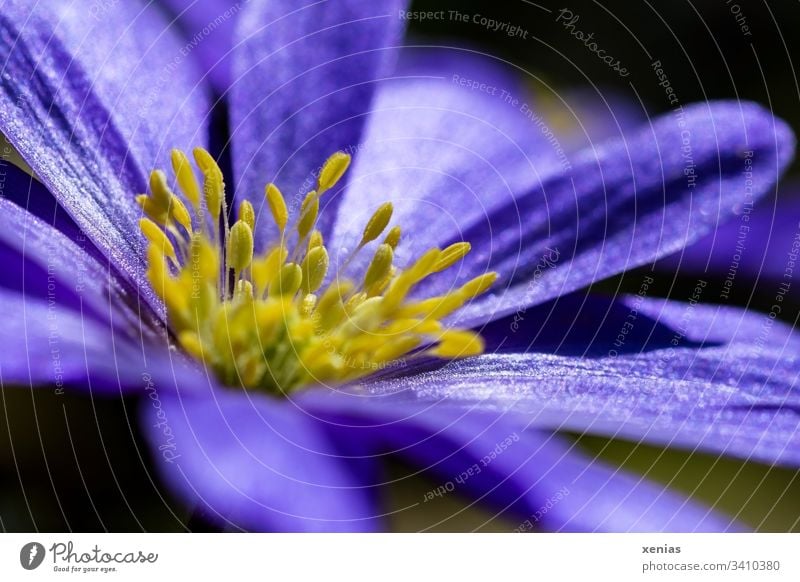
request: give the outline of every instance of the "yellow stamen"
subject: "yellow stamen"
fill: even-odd
[[[322,284],[328,269],[329,263],[329,259],[327,251],[324,246],[318,246],[311,249],[307,254],[302,264],[303,281],[301,287],[306,294],[315,292]]]
[[[273,184],[269,183],[266,187],[265,192],[266,198],[272,214],[273,219],[281,232],[284,231],[288,221],[288,210],[283,196],[279,189]]]
[[[341,178],[349,166],[351,159],[349,155],[343,152],[336,152],[326,161],[322,168],[318,179],[317,190],[320,194],[333,187]]]
[[[314,230],[309,238],[308,249],[310,250],[314,248],[314,247],[323,246],[324,244],[323,236],[319,230]]]
[[[288,263],[281,268],[276,277],[270,285],[269,293],[274,296],[287,295],[294,295],[299,289],[302,283],[303,277],[303,273],[301,267],[295,263]]]
[[[429,354],[441,358],[461,358],[473,356],[481,354],[484,349],[484,344],[482,338],[476,333],[470,331],[460,330],[448,330],[441,335],[439,344],[435,347],[429,350]]]
[[[239,219],[244,221],[250,228],[251,231],[254,232],[255,228],[256,217],[254,209],[252,205],[249,201],[245,200],[240,203],[239,210]]]
[[[188,211],[185,206],[177,196],[173,195],[171,200],[170,211],[170,216],[174,221],[183,226],[186,231],[190,233],[192,232],[192,227],[191,218]]]
[[[200,210],[200,194],[198,185],[193,171],[188,158],[185,153],[174,148],[171,153],[171,161],[180,189],[196,210]]]
[[[393,258],[393,251],[391,246],[387,244],[381,244],[378,248],[367,270],[364,280],[364,288],[369,291],[374,286],[382,282],[389,274],[391,270]]]
[[[396,249],[400,241],[401,235],[401,227],[395,225],[389,232],[384,240],[384,244],[388,244],[393,250]]]
[[[471,249],[471,245],[467,242],[460,242],[452,245],[443,250],[439,259],[433,267],[433,272],[439,272],[449,268],[468,254]]]
[[[213,157],[205,150],[201,148],[195,148],[193,152],[194,158],[198,166],[201,170],[204,176],[204,181],[203,190],[207,208],[214,221],[218,221],[225,195],[224,190],[225,186],[223,176],[221,171]]]
[[[240,273],[250,265],[253,255],[253,248],[254,244],[252,231],[247,223],[243,220],[238,220],[231,229],[228,241],[227,254],[228,264],[236,273]]]
[[[498,276],[496,272],[488,272],[476,277],[465,284],[459,289],[459,293],[466,298],[469,299],[473,298],[486,292],[495,282]]]
[[[301,206],[300,212],[301,216],[297,226],[297,230],[300,238],[303,239],[311,230],[314,226],[316,222],[319,210],[319,198],[316,192],[312,192],[308,193]]]
[[[264,194],[279,235],[273,245],[254,256],[255,210],[249,202],[240,203],[237,221],[228,229],[224,197],[224,179],[217,164],[207,150],[196,148],[192,156],[203,177],[202,193],[188,157],[181,151],[172,151],[172,166],[181,192],[194,208],[199,227],[194,231],[191,216],[182,201],[170,190],[165,174],[156,170],[150,176],[150,193],[136,196],[145,216],[139,225],[148,242],[148,278],[156,294],[164,301],[171,330],[179,345],[228,385],[262,389],[278,396],[317,382],[346,382],[405,359],[423,355],[452,359],[480,354],[484,348],[480,336],[469,330],[449,329],[442,320],[494,284],[496,273],[482,274],[444,295],[420,298],[415,288],[427,277],[456,265],[471,249],[467,242],[456,243],[442,250],[433,247],[404,269],[394,266],[395,251],[402,240],[400,226],[391,227],[366,268],[350,280],[342,278],[343,273],[330,273],[331,261],[322,233],[315,229],[320,209],[320,196],[338,183],[349,165],[351,157],[338,151],[323,164],[315,191],[306,194],[296,219],[296,232],[286,232],[290,219],[285,200],[278,187],[268,184]],[[384,233],[393,215],[392,203],[384,203],[372,214],[354,251],[341,265],[347,270],[355,254]],[[212,221],[201,213],[201,194]]]
[[[364,230],[359,246],[363,246],[377,238],[381,234],[388,224],[391,219],[393,211],[393,207],[392,203],[388,202],[383,204],[377,209],[368,222]]]
[[[155,223],[147,218],[142,218],[139,222],[140,229],[147,239],[166,256],[177,263],[177,258],[174,247],[164,231]]]

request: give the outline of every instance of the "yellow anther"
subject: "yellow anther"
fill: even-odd
[[[188,269],[193,280],[198,279],[195,284],[203,281],[212,283],[218,280],[220,275],[219,268],[219,257],[217,252],[206,238],[196,234],[191,239],[189,248]]]
[[[433,268],[440,259],[442,251],[437,248],[432,248],[422,255],[406,273],[413,281],[415,283],[423,279],[433,272]]]
[[[489,272],[442,296],[409,300],[416,285],[432,274],[455,265],[469,250],[468,243],[457,243],[445,249],[432,248],[402,271],[392,264],[402,234],[399,225],[386,231],[394,210],[390,202],[378,207],[364,228],[360,243],[343,263],[343,268],[354,269],[353,256],[369,243],[382,239],[366,269],[354,275],[356,284],[340,278],[343,273],[330,273],[330,256],[321,232],[315,228],[320,210],[320,194],[338,184],[351,159],[340,151],[329,158],[321,169],[316,191],[308,194],[293,219],[297,234],[286,234],[290,219],[285,199],[276,186],[269,184],[264,193],[273,219],[280,232],[280,241],[254,258],[255,209],[249,201],[239,203],[237,220],[231,227],[219,220],[226,211],[223,176],[215,160],[205,149],[193,149],[194,159],[203,176],[202,191],[185,153],[172,151],[172,166],[182,194],[193,204],[199,228],[193,233],[192,217],[181,199],[170,190],[165,175],[157,170],[150,175],[150,193],[136,197],[146,217],[140,220],[140,229],[149,242],[147,278],[165,306],[171,333],[181,348],[202,362],[226,385],[265,389],[278,396],[314,382],[343,382],[389,366],[393,360],[420,353],[451,359],[481,353],[484,344],[474,332],[446,329],[440,321],[478,294],[486,291],[497,277]],[[204,196],[210,217],[203,215],[200,196]]]
[[[170,211],[170,216],[174,221],[183,226],[186,231],[191,234],[192,230],[191,218],[188,211],[183,203],[177,196],[173,195],[171,200]]]
[[[421,344],[421,340],[415,336],[408,336],[396,339],[382,345],[375,351],[373,359],[379,363],[389,362],[397,359],[405,355],[409,352],[415,349]]]
[[[218,165],[212,156],[204,148],[195,148],[193,151],[195,161],[203,173],[204,177],[203,191],[209,213],[216,222],[219,219],[224,198],[224,177]]]
[[[204,362],[206,358],[206,353],[203,348],[202,343],[197,333],[190,331],[184,331],[179,334],[178,337],[181,346],[191,355],[202,362]]]
[[[434,356],[448,359],[469,357],[481,354],[484,350],[484,343],[480,335],[471,331],[463,330],[447,330],[439,337],[439,344],[430,350],[429,353]]]
[[[177,258],[174,247],[169,239],[162,229],[156,223],[146,218],[139,220],[139,226],[142,232],[148,240],[166,256],[176,262]]]
[[[317,300],[317,296],[313,293],[309,293],[305,295],[302,301],[300,312],[307,317],[313,310],[316,305]]]
[[[434,266],[432,270],[434,272],[439,272],[449,268],[468,254],[471,249],[471,245],[467,242],[459,242],[451,245],[443,250],[439,259]]]
[[[347,321],[342,327],[341,333],[347,336],[351,336],[356,333],[369,332],[375,329],[380,322],[383,311],[382,298],[379,297],[367,298],[362,294],[357,294],[361,299],[356,306],[349,306],[350,315]]]
[[[148,248],[148,265],[147,276],[153,289],[166,305],[170,321],[181,327],[186,326],[188,321],[188,299],[179,282],[173,279],[170,275],[162,250],[152,243]]]
[[[393,207],[392,203],[388,202],[383,204],[377,209],[368,222],[364,230],[359,246],[363,246],[377,238],[381,234],[388,224],[391,219],[393,211]]]
[[[247,200],[243,200],[240,204],[238,218],[246,223],[251,228],[251,232],[255,232],[255,228],[256,216],[254,209],[251,203]]]
[[[324,164],[320,172],[317,184],[317,191],[321,194],[325,191],[331,188],[339,181],[350,165],[351,156],[343,152],[339,151],[330,156]]]
[[[150,184],[151,196],[153,203],[164,209],[169,209],[173,195],[173,194],[168,185],[166,176],[162,170],[154,170],[150,175]]]
[[[431,269],[438,259],[442,252],[437,248],[432,248],[427,251],[408,269],[394,279],[385,293],[384,297],[387,309],[391,310],[399,306],[416,283],[429,274]]]
[[[366,272],[363,285],[365,290],[369,293],[373,286],[382,282],[389,274],[391,270],[393,259],[393,251],[391,246],[387,244],[381,244],[378,248]]]
[[[457,293],[447,295],[429,298],[418,302],[406,304],[397,311],[396,317],[409,317],[422,316],[430,320],[437,320],[445,317],[456,310],[462,307],[465,301],[464,297]]]
[[[315,247],[323,246],[324,242],[322,233],[318,230],[313,230],[309,238],[308,248],[309,250]]]
[[[182,192],[191,203],[195,209],[200,209],[200,194],[198,185],[195,176],[188,158],[185,153],[174,148],[171,152],[171,161],[176,178]]]
[[[230,231],[227,250],[227,256],[228,266],[233,269],[236,273],[240,273],[251,264],[253,256],[253,234],[248,224],[242,220],[238,220],[233,226]]]
[[[300,238],[303,239],[311,230],[314,226],[316,222],[319,210],[319,198],[316,192],[313,191],[307,194],[301,206],[300,213],[300,219],[297,226],[297,230]]]
[[[284,231],[288,221],[288,212],[284,197],[280,191],[275,185],[270,183],[266,186],[265,195],[274,221],[278,227],[279,231],[283,232]]]
[[[329,264],[329,259],[327,251],[324,246],[318,246],[310,250],[307,254],[302,264],[303,279],[301,289],[307,294],[315,292],[322,284],[326,276]]]
[[[497,279],[498,275],[496,272],[488,272],[474,278],[462,286],[457,292],[468,300],[484,293],[494,284]]]
[[[337,302],[343,302],[353,290],[354,286],[352,282],[345,280],[341,280],[331,284],[325,291],[318,302],[318,310],[324,310],[330,307]]]
[[[301,267],[295,263],[288,263],[281,268],[276,276],[270,284],[269,289],[269,295],[274,296],[287,295],[292,296],[296,294],[302,284],[303,274]]]
[[[441,331],[442,326],[438,321],[427,319],[396,319],[382,330],[383,335],[388,338],[394,335],[411,333],[428,335],[435,334]]]
[[[237,301],[242,302],[251,302],[252,299],[254,299],[253,290],[253,286],[251,282],[246,280],[239,280],[236,284],[234,292],[234,297]]]
[[[153,200],[153,198],[145,194],[140,195],[136,196],[135,200],[142,209],[145,215],[155,223],[161,226],[168,226],[170,219],[169,206],[163,207]]]
[[[254,260],[252,266],[252,273],[253,281],[257,295],[260,296],[265,292],[270,281],[274,279],[288,257],[288,251],[283,245],[275,248],[267,255]]]
[[[396,249],[400,241],[401,235],[401,226],[396,226],[391,228],[384,240],[384,244],[387,244],[392,247],[393,250]]]

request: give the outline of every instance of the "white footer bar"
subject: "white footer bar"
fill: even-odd
[[[252,580],[322,580],[329,582],[454,580],[458,581],[515,580],[743,580],[800,581],[800,534],[373,534],[0,534],[0,580],[158,580],[192,576],[205,580],[239,581]]]

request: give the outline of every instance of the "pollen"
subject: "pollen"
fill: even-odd
[[[415,291],[425,279],[458,264],[471,250],[468,242],[458,242],[444,249],[432,248],[402,269],[394,264],[396,251],[402,243],[401,226],[390,226],[394,207],[388,202],[375,207],[358,243],[337,269],[317,225],[321,199],[342,177],[350,165],[350,155],[336,151],[321,167],[315,190],[306,194],[295,216],[290,213],[283,194],[275,184],[266,185],[262,217],[274,243],[257,254],[254,245],[258,216],[251,202],[241,202],[234,217],[227,209],[223,174],[213,157],[200,147],[192,152],[197,171],[184,151],[174,150],[170,156],[178,194],[171,190],[166,174],[159,170],[151,172],[150,193],[135,197],[143,212],[140,227],[148,249],[148,280],[166,307],[169,329],[177,345],[206,366],[226,385],[284,395],[305,386],[349,382],[388,367],[404,365],[408,360],[427,357],[448,360],[479,355],[485,347],[482,338],[473,331],[448,327],[444,319],[493,285],[496,273],[483,274],[442,295],[420,298]],[[355,267],[358,254],[367,253],[362,270]]]

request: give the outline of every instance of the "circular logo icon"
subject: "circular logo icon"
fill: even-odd
[[[20,552],[20,562],[23,568],[27,570],[32,570],[41,565],[45,557],[45,549],[43,545],[37,542],[30,542],[23,546]]]

